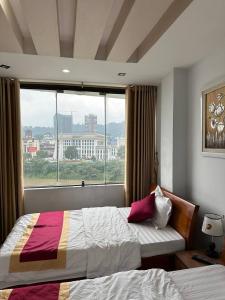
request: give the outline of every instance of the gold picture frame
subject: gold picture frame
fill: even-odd
[[[225,158],[225,82],[223,83],[203,91],[202,94],[202,152],[208,156],[213,156],[218,157]]]

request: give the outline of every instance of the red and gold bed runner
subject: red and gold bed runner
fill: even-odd
[[[69,211],[58,211],[56,212],[46,212],[33,215],[30,223],[27,227],[22,237],[17,244],[14,249],[10,259],[10,272],[17,272],[38,271],[50,269],[61,269],[66,267],[66,259],[68,238],[69,222]]]
[[[48,284],[44,284],[40,285],[23,287],[19,288],[12,289],[8,289],[0,291],[0,299],[3,300],[16,300],[20,299],[27,300],[68,300],[69,298],[69,283],[52,283]]]

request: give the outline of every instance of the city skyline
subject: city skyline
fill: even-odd
[[[56,95],[55,91],[21,90],[21,111],[22,127],[54,127],[53,118],[56,112]],[[82,95],[69,93],[67,94],[58,94],[58,113],[63,114],[70,114],[72,111],[73,120],[73,124],[84,124],[84,115],[93,114],[97,115],[98,123],[102,125],[105,123],[104,100],[103,96]],[[125,117],[125,104],[124,95],[109,97],[110,101],[107,101],[107,112],[111,112],[106,115],[106,122],[108,123],[112,122],[119,123],[124,121]]]
[[[86,115],[84,117],[84,124],[80,125],[81,124],[74,124],[71,116],[69,115],[58,114],[58,119],[54,114],[54,127],[42,127],[22,126],[22,133],[23,137],[26,136],[26,131],[32,132],[32,136],[35,138],[48,134],[47,135],[55,136],[58,130],[58,134],[81,134],[94,132],[104,134],[106,129],[106,135],[114,138],[117,137],[125,137],[125,121],[118,123],[113,122],[111,123],[107,123],[105,129],[105,124],[102,125],[97,123],[97,116],[92,114]]]

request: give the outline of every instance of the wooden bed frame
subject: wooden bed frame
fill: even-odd
[[[163,194],[171,200],[172,204],[172,213],[169,221],[169,225],[175,229],[185,240],[185,249],[192,249],[192,241],[194,228],[197,220],[197,216],[199,208],[199,206],[187,201],[163,188],[162,187]],[[144,258],[142,258],[142,265],[141,269],[158,268],[162,268],[168,270],[172,270],[174,265],[174,254],[169,254],[165,255],[162,255]],[[154,191],[157,185],[150,185],[150,192]]]
[[[224,266],[225,264],[225,236],[223,240],[223,245],[221,253],[220,258],[223,262]]]

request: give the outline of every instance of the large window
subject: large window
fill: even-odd
[[[125,99],[124,94],[116,94],[110,93],[43,90],[31,89],[21,89],[21,108],[23,153],[24,169],[24,177],[25,187],[67,185],[81,185],[83,180],[86,184],[124,183],[125,132]]]

